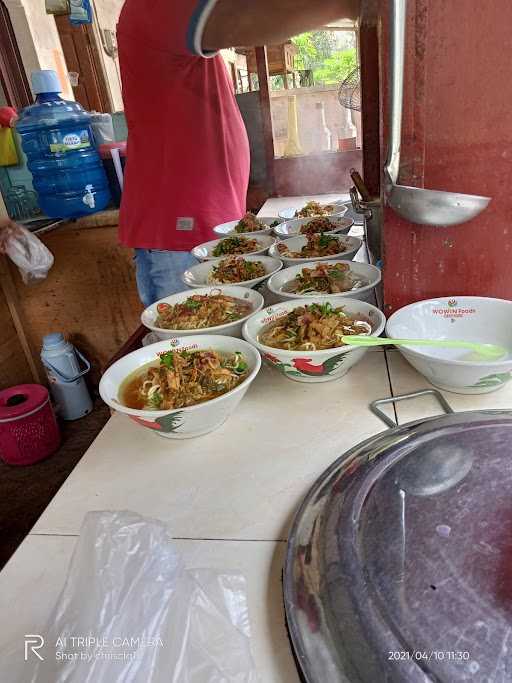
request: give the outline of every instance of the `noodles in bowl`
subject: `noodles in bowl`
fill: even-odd
[[[279,254],[288,258],[303,258],[326,257],[342,253],[348,249],[341,238],[320,233],[311,233],[306,236],[307,240],[306,244],[302,247],[300,251],[291,251],[286,241],[278,244],[277,247]]]
[[[197,330],[222,325],[236,321],[250,314],[253,308],[251,303],[223,294],[218,290],[212,290],[212,294],[193,294],[183,302],[173,305],[163,302],[157,305],[158,315],[154,325],[161,329],[184,330]]]
[[[249,281],[266,275],[265,267],[261,261],[251,261],[238,257],[232,256],[222,260],[213,267],[208,277],[209,284],[234,284],[240,282]]]
[[[187,407],[213,399],[235,388],[247,376],[248,365],[242,353],[224,354],[211,350],[191,351],[170,351],[161,354],[157,363],[150,363],[130,375],[120,387],[120,402],[127,407],[138,410],[163,410]]]
[[[315,201],[310,201],[301,209],[296,211],[296,216],[300,218],[308,217],[325,216],[332,215],[337,211],[338,207],[334,204],[330,204],[322,205]]]
[[[301,226],[299,232],[301,234],[311,234],[327,232],[334,231],[336,228],[336,224],[332,222],[329,218],[325,217],[319,217],[311,220],[304,225]]]
[[[261,330],[258,339],[263,345],[287,350],[312,351],[323,350],[343,346],[342,337],[348,335],[367,335],[372,333],[372,326],[366,321],[355,319],[345,313],[343,306],[334,307],[327,302],[322,304],[314,304],[296,307],[285,316],[267,326]]]
[[[320,299],[294,299],[278,303],[263,309],[248,318],[243,327],[243,337],[258,349],[265,361],[288,379],[301,382],[325,382],[340,378],[368,352],[368,348],[343,344],[342,336],[356,334],[377,336],[383,332],[386,318],[378,308],[366,302],[332,295],[325,295]]]
[[[257,240],[243,237],[233,236],[235,237],[227,237],[219,242],[212,251],[212,256],[216,257],[220,257],[228,255],[252,253],[259,250],[260,246]]]
[[[221,335],[197,334],[184,337],[176,337],[142,347],[124,356],[107,368],[100,381],[100,396],[116,412],[126,415],[140,427],[153,434],[172,439],[182,439],[196,437],[217,429],[236,409],[260,369],[261,363],[260,355],[254,347],[243,340]],[[149,447],[147,457],[151,455]]]
[[[264,230],[268,227],[262,222],[251,212],[247,212],[240,220],[236,225],[234,229],[235,233],[247,233],[260,231]]]
[[[340,261],[336,263],[325,263],[321,262],[313,268],[304,267],[301,272],[296,275],[294,279],[290,281],[283,287],[283,291],[303,295],[314,295],[318,293],[334,294],[351,291],[368,285],[369,281],[361,277],[355,275],[348,264]]]

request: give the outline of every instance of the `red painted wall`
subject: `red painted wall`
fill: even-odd
[[[478,2],[470,0],[409,0],[407,36],[404,122],[402,140],[401,182],[427,188],[491,196],[492,200],[487,210],[471,222],[452,228],[416,226],[400,219],[392,210],[386,209],[383,230],[384,270],[384,295],[388,313],[410,302],[434,296],[472,294],[512,299],[512,195],[510,186],[512,178],[512,73],[511,69],[512,39],[512,2],[505,0]],[[381,3],[382,30],[381,63],[383,82],[382,103],[384,119],[384,141],[386,136],[387,1]]]

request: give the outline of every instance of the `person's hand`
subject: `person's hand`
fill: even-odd
[[[8,239],[20,229],[20,228],[16,222],[9,218],[0,218],[0,254],[6,254],[6,246]]]

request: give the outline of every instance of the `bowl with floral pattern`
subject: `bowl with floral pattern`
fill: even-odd
[[[306,307],[315,306],[320,307],[325,314],[332,315],[332,311],[341,309],[342,313],[350,318],[353,322],[350,326],[360,334],[369,334],[373,336],[379,336],[385,328],[385,316],[378,308],[366,302],[347,298],[341,301],[339,297],[327,296],[317,300],[313,297],[277,303],[254,314],[245,322],[242,332],[244,338],[258,349],[266,363],[277,370],[287,378],[298,382],[313,383],[326,382],[342,378],[354,365],[360,361],[369,349],[365,347],[354,347],[341,344],[327,348],[316,349],[309,342],[298,348],[278,348],[268,343],[267,334],[292,312],[299,316],[302,329],[313,323],[303,323],[303,312],[307,313]],[[302,338],[310,339],[308,331]]]

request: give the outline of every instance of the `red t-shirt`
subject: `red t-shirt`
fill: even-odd
[[[249,169],[249,148],[246,131],[234,95],[233,86],[220,54],[202,52],[201,44],[204,27],[216,0],[126,0],[118,26],[118,40],[125,110],[128,128],[127,160],[120,220],[120,241],[128,247],[170,250],[188,250],[200,243],[216,237],[212,229],[216,224],[240,218],[245,211]]]

